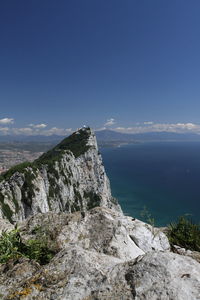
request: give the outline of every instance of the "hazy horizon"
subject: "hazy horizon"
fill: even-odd
[[[16,1],[12,0],[0,2],[0,36],[1,40],[0,55],[0,97],[1,101],[0,124],[0,135],[19,134],[29,135],[42,134],[49,135],[54,134],[65,135],[84,125],[90,125],[93,129],[108,128],[122,132],[137,133],[154,131],[185,132],[193,132],[200,133],[199,111],[200,107],[200,88],[199,83],[200,71],[199,62],[200,42],[198,37],[200,32],[200,21],[199,17],[200,5],[199,1],[149,1],[120,1],[116,0],[104,1],[89,1],[74,0],[56,2],[52,0]]]

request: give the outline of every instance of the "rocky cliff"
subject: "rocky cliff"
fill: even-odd
[[[97,147],[96,139],[90,128],[82,128],[64,140],[54,148],[48,152],[42,155],[39,159],[32,163],[22,164],[14,167],[10,170],[2,177],[0,185],[0,218],[6,218],[11,222],[22,220],[32,215],[39,213],[45,213],[49,211],[59,212],[62,211],[72,212],[77,211],[85,211],[96,206],[114,207],[119,209],[114,198],[111,195],[109,181],[106,175],[102,160]]]
[[[170,252],[170,248],[167,238],[159,229],[153,228],[149,225],[108,208],[98,207],[85,212],[63,213],[50,212],[43,214],[39,213],[18,224],[21,243],[26,244],[37,239],[47,240],[49,249],[56,247],[56,254],[47,264],[41,265],[37,262],[24,256],[20,256],[0,265],[0,295],[2,300],[32,299],[49,300],[156,300],[199,300],[200,290],[200,263],[188,257],[176,254]]]
[[[4,250],[4,255],[0,254],[0,299],[5,300],[30,299],[45,300],[191,300],[200,300],[200,264],[190,257],[192,253],[183,252],[183,255],[172,253],[168,239],[161,229],[153,227],[132,217],[124,216],[120,208],[111,195],[109,184],[102,162],[101,157],[98,153],[95,137],[89,128],[85,128],[78,131],[45,154],[32,164],[19,166],[5,174],[0,186],[1,192],[1,208],[0,229],[3,233],[0,243],[0,249]],[[15,228],[10,235],[5,233]],[[13,224],[17,221],[18,230]]]

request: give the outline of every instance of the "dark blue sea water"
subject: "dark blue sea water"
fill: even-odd
[[[156,226],[164,226],[177,219],[177,217],[186,214],[190,214],[193,220],[200,222],[200,142],[187,142],[183,143],[177,142],[165,142],[163,143],[148,143],[122,146],[117,148],[107,148],[101,149],[101,152],[107,173],[111,182],[112,194],[117,198],[125,213],[134,217],[142,219],[141,212],[145,205],[156,221]]]

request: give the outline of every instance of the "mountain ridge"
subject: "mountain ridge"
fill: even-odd
[[[184,133],[169,132],[165,131],[159,132],[154,131],[141,133],[124,133],[109,129],[99,130],[95,131],[96,138],[99,142],[106,141],[161,141],[169,140],[176,141],[200,141],[200,135],[196,133],[190,133],[192,132]],[[0,142],[43,142],[60,143],[60,141],[66,138],[66,136],[56,135],[48,135],[50,136],[42,135],[32,135],[28,136],[24,135],[0,135]]]
[[[106,175],[101,156],[98,152],[96,139],[93,132],[88,128],[84,128],[79,130],[63,140],[56,146],[31,163],[23,163],[12,168],[1,176],[0,189],[0,203],[1,209],[0,213],[1,217],[6,217],[12,222],[24,219],[33,214],[41,212],[47,212],[50,210],[72,212],[78,210],[85,210],[92,207],[102,205],[109,207],[116,205],[114,199],[111,195],[109,181]]]
[[[108,141],[106,142],[113,141],[136,142],[143,142],[147,141],[151,142],[156,141],[200,141],[200,136],[199,134],[191,133],[183,133],[167,132],[165,131],[161,132],[157,132],[151,131],[153,132],[139,133],[123,133],[112,130],[101,130],[103,131],[98,131],[96,132],[97,140],[100,141]]]

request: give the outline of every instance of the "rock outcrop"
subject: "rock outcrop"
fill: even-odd
[[[151,226],[107,208],[97,207],[85,213],[77,212],[72,214],[51,212],[43,214],[37,214],[20,223],[19,227],[22,241],[37,239],[39,235],[47,238],[57,246],[58,252],[48,264],[41,266],[34,261],[26,258],[19,258],[17,262],[12,260],[0,266],[0,288],[2,299],[37,299],[46,300],[50,299],[67,300],[128,300],[132,299],[139,300],[198,300],[200,293],[200,264],[193,259],[169,252],[169,242],[162,232],[155,232]],[[141,243],[145,239],[145,246]],[[137,244],[133,241],[137,239]]]
[[[58,212],[63,211],[72,212],[80,210],[85,211],[96,206],[115,207],[115,209],[120,209],[115,200],[111,195],[109,180],[106,175],[101,156],[98,151],[96,140],[93,132],[88,128],[82,128],[64,140],[54,148],[41,156],[38,160],[29,164],[22,164],[13,168],[5,174],[0,185],[0,218],[6,218],[11,222],[22,220],[30,216],[41,212],[45,213],[49,211],[53,211]]]
[[[112,197],[108,180],[97,148],[95,136],[88,127],[80,130],[61,142],[58,146],[41,156],[38,160],[31,164],[16,167],[5,174],[0,186],[0,202],[1,206],[0,225],[0,233],[18,226],[17,240],[22,250],[27,250],[28,245],[37,245],[37,241],[44,241],[53,254],[53,258],[44,263],[38,262],[27,255],[15,249],[16,255],[0,265],[0,299],[5,300],[31,299],[44,300],[185,300],[200,300],[200,264],[190,257],[170,252],[170,245],[168,239],[161,229],[157,228],[131,217],[124,216],[119,206]],[[35,248],[36,254],[39,248]]]

